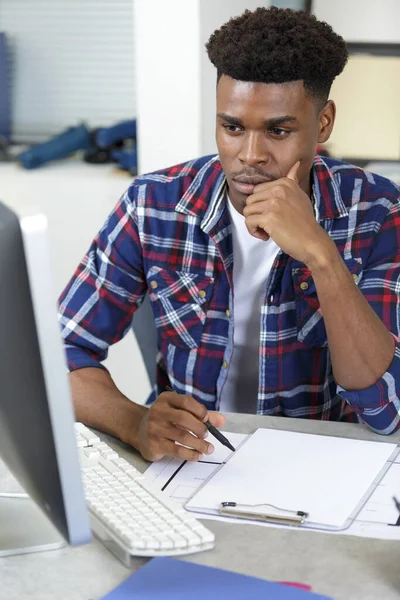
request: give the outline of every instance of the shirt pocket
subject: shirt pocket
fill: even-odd
[[[306,266],[292,269],[293,284],[295,293],[297,337],[299,341],[310,347],[323,347],[328,346],[327,335],[322,312],[319,302],[316,289],[310,270]],[[353,258],[343,260],[352,275],[357,284],[362,277],[362,263]]]
[[[175,346],[186,349],[193,349],[199,347],[204,324],[206,319],[207,307],[212,294],[214,279],[203,274],[180,271],[174,271],[154,266],[149,269],[147,276],[149,294],[155,318],[155,322],[159,335],[165,340]]]

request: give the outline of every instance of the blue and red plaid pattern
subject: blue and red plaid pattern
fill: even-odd
[[[134,311],[149,292],[158,333],[157,395],[169,384],[179,392],[190,395],[210,409],[217,409],[233,350],[234,295],[232,291],[233,254],[230,217],[226,204],[226,181],[218,156],[203,158],[137,178],[123,196],[90,247],[60,299],[60,321],[70,369],[100,367],[109,346],[129,332]],[[313,189],[317,221],[328,232],[368,302],[396,338],[395,357],[388,370],[376,384],[364,390],[350,392],[338,387],[333,377],[325,327],[312,277],[306,266],[280,251],[266,281],[261,314],[258,413],[327,420],[364,421],[375,430],[388,435],[400,426],[400,345],[398,341],[400,325],[400,214],[399,189],[390,181],[350,165],[326,158],[316,157],[313,169]]]

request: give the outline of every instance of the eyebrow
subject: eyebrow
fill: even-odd
[[[264,121],[264,126],[267,128],[271,128],[276,127],[284,123],[289,122],[295,122],[297,121],[296,117],[288,115],[284,115],[284,116],[268,119]],[[233,125],[239,126],[243,126],[243,122],[238,118],[229,115],[224,113],[218,113],[217,117]]]

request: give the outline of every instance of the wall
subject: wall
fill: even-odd
[[[390,57],[353,56],[342,73],[333,84],[330,96],[337,104],[337,117],[333,132],[327,146],[335,156],[339,157],[377,158],[382,159],[399,160],[400,156],[400,58]]]
[[[254,0],[149,0],[134,0],[134,28],[136,72],[135,86],[137,94],[136,101],[139,132],[139,172],[143,173],[165,167],[216,151],[214,139],[215,117],[215,93],[216,77],[215,70],[208,60],[204,46],[210,34],[232,16],[240,14],[247,8],[252,10],[258,6],[267,6],[270,2]]]
[[[312,0],[312,10],[318,19],[328,22],[336,32],[343,36],[346,41],[400,43],[400,2],[396,0],[322,0]]]
[[[232,17],[237,16],[243,13],[245,9],[253,10],[260,6],[269,6],[271,2],[255,0],[212,0],[212,10],[209,2],[200,1],[200,7],[201,43],[199,50],[201,74],[201,104],[200,139],[201,143],[200,154],[211,154],[217,152],[215,141],[216,90],[216,70],[210,61],[204,46],[212,33]]]
[[[331,98],[337,103],[337,121],[328,147],[337,157],[387,159],[396,160],[400,159],[400,113],[399,106],[400,84],[400,57],[381,57],[366,55],[352,55],[342,74],[337,79],[332,87]],[[327,21],[336,32],[343,36],[347,42],[400,43],[400,2],[396,0],[356,0],[351,2],[347,0],[336,0],[332,2],[325,0],[313,0],[312,9],[317,18]]]
[[[198,59],[198,50],[200,42],[200,26],[197,0],[134,0],[135,79],[139,150],[139,171],[143,173],[174,164],[200,155],[201,151],[198,131],[200,116],[200,65]]]

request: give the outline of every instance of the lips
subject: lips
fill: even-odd
[[[264,183],[271,181],[271,179],[256,176],[252,177],[241,176],[232,180],[233,186],[241,193],[247,195],[253,194],[255,186]]]

